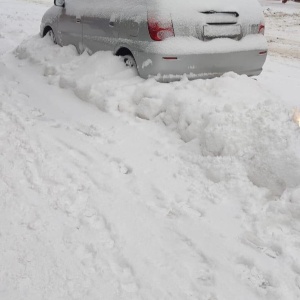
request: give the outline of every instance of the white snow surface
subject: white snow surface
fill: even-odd
[[[272,51],[262,75],[254,79],[232,73],[210,80],[181,81],[168,84],[157,83],[154,79],[142,80],[131,70],[124,67],[120,59],[107,52],[78,55],[73,46],[60,47],[38,36],[40,18],[51,1],[0,1],[0,261],[0,300],[79,299],[194,299],[207,300],[300,299],[300,128],[298,123],[300,63],[297,57]],[[268,14],[266,22],[274,25],[273,14]]]

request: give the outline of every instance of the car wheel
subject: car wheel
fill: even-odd
[[[52,29],[50,29],[47,33],[47,34],[53,42],[55,44],[57,44],[56,38],[54,33]]]
[[[124,57],[123,55],[123,60],[126,66],[126,67],[131,68],[137,69],[136,63],[134,57],[131,55],[125,55]]]

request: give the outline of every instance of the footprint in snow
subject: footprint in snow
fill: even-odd
[[[127,175],[132,173],[132,168],[123,163],[120,159],[115,158],[110,161],[110,162],[113,168],[118,172],[122,174]]]
[[[83,126],[74,129],[80,134],[82,134],[90,138],[96,139],[102,142],[102,144],[113,144],[114,142],[114,141],[111,137],[112,133],[110,132],[105,132],[99,128],[98,128],[93,125],[89,125],[91,126]]]
[[[276,286],[274,283],[274,280],[271,275],[266,273],[261,270],[252,262],[246,258],[242,257],[240,257],[238,261],[238,263],[236,267],[236,271],[238,275],[242,282],[253,288],[259,293],[264,295],[271,294],[273,293]]]

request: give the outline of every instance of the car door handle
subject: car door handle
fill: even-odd
[[[109,27],[114,27],[115,25],[116,20],[116,16],[115,13],[112,13],[112,14],[109,21]]]

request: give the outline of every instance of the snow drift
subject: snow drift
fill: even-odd
[[[234,158],[243,163],[249,177],[253,184],[262,187],[266,187],[273,195],[280,196],[286,189],[298,187],[300,180],[300,162],[299,141],[299,128],[292,121],[293,112],[288,110],[285,106],[264,90],[254,79],[229,73],[221,77],[210,80],[182,81],[167,85],[158,83],[154,80],[143,80],[136,76],[133,71],[124,67],[120,59],[109,52],[99,52],[91,56],[86,53],[78,55],[74,47],[70,46],[62,48],[51,45],[49,38],[41,39],[37,36],[21,44],[16,51],[16,55],[21,59],[28,59],[43,66],[44,74],[51,84],[56,84],[63,88],[71,88],[80,99],[96,104],[101,110],[111,112],[125,112],[131,115],[165,124],[169,129],[177,132],[181,139],[188,143],[197,144],[199,154],[203,156],[226,157]]]

